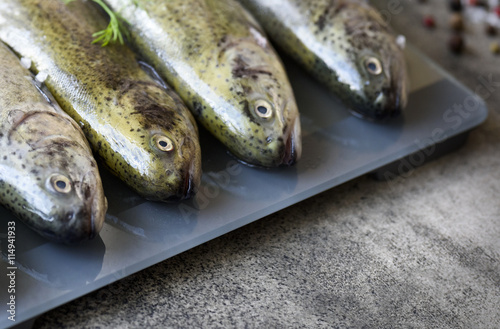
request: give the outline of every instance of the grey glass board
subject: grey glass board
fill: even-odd
[[[148,202],[136,195],[120,182],[106,172],[102,172],[109,208],[106,222],[99,237],[92,241],[75,246],[68,246],[51,243],[33,233],[5,209],[0,206],[0,243],[2,258],[0,277],[0,305],[4,305],[0,319],[0,327],[12,326],[168,258],[323,191],[382,167],[432,144],[468,131],[485,120],[487,113],[484,103],[414,49],[408,47],[406,53],[410,75],[411,91],[407,111],[399,118],[383,123],[368,122],[350,115],[341,103],[322,86],[285,58],[285,62],[301,113],[303,136],[303,157],[295,167],[268,170],[247,167],[235,161],[220,144],[205,132],[200,132],[203,151],[203,175],[201,188],[195,201],[187,201],[181,204],[165,204]],[[7,319],[6,304],[9,298],[6,256],[7,246],[7,223],[11,220],[16,220],[16,324]],[[462,105],[462,111],[453,110],[453,105]]]

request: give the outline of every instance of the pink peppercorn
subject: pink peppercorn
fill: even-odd
[[[426,27],[430,28],[434,28],[435,26],[435,21],[433,16],[429,15],[427,16],[425,16],[423,22]]]
[[[500,6],[497,6],[494,10],[494,11],[499,18],[500,16]]]

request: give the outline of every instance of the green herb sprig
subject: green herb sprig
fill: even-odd
[[[114,42],[119,41],[122,45],[124,42],[124,36],[128,38],[128,31],[122,22],[124,20],[119,14],[114,12],[101,0],[91,0],[93,1],[102,7],[105,12],[109,15],[110,21],[106,29],[94,33],[91,35],[95,38],[92,43],[100,43],[103,47],[108,45],[110,42]],[[67,4],[76,0],[62,0]]]

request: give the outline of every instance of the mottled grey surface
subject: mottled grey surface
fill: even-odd
[[[132,328],[147,326],[178,328],[248,327],[253,328],[289,327],[420,328],[500,328],[500,88],[499,84],[486,100],[491,113],[486,123],[472,133],[466,146],[460,150],[418,169],[406,178],[387,183],[361,178],[314,197],[147,269],[41,316],[35,323],[35,328],[73,327]],[[473,90],[477,87],[479,75],[500,82],[500,57],[488,53],[489,40],[482,34],[482,26],[477,33],[468,28],[466,35],[469,46],[467,53],[460,57],[450,55],[445,45],[450,33],[447,26],[448,14],[443,0],[433,6],[404,1],[404,12],[391,18],[396,27],[403,27],[409,40]],[[438,29],[428,33],[420,24],[421,14],[433,11],[438,18]]]

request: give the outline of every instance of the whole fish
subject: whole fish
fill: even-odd
[[[107,205],[97,165],[83,133],[77,124],[54,103],[50,103],[37,88],[29,71],[21,66],[19,59],[0,41],[0,203],[11,211],[31,228],[43,236],[56,241],[69,243],[92,238],[98,234],[104,222]]]
[[[405,62],[402,50],[403,44],[402,39],[396,37],[378,12],[363,0],[238,0],[252,12],[276,44],[319,80],[325,84],[344,101],[347,106],[354,114],[370,119],[381,119],[398,115],[407,103],[407,78]]]
[[[298,110],[288,78],[280,60],[266,38],[258,23],[234,0],[110,0],[106,2],[130,24],[131,40],[135,47],[173,87],[185,101],[198,121],[222,142],[232,154],[247,164],[268,167],[294,164],[301,156],[301,131]]]
[[[107,26],[106,18],[90,2],[76,1],[67,5],[57,0],[1,0],[0,5],[0,38],[22,56],[31,59],[36,73],[48,75],[45,83],[63,109],[80,124],[94,152],[112,172],[145,198],[158,201],[176,201],[193,196],[201,179],[201,156],[195,120],[179,97],[139,64],[133,52],[126,46],[115,44],[104,47],[92,43],[94,32],[102,30]]]

